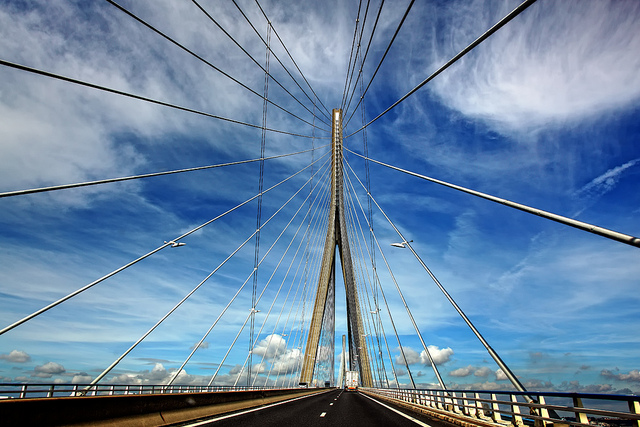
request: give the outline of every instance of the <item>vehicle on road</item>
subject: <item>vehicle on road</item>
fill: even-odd
[[[347,391],[351,390],[353,391],[357,390],[359,381],[359,373],[356,371],[346,371],[345,374],[345,390]]]

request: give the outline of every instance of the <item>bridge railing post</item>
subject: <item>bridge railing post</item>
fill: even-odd
[[[481,401],[481,398],[479,393],[475,393],[475,400],[476,414],[477,418],[485,420],[488,420],[489,418],[487,415],[488,404],[485,403]]]
[[[577,422],[584,424],[589,424],[589,421],[587,415],[584,411],[577,410],[576,412],[575,410],[575,417]],[[574,395],[573,400],[573,407],[577,409],[584,408],[584,406],[581,398],[579,397],[575,397]]]
[[[446,392],[442,391],[443,392],[437,392],[437,403],[436,408],[438,409],[445,410],[446,408],[446,403],[445,399],[446,395]]]
[[[463,413],[463,409],[461,410],[457,396],[455,392],[451,392],[452,412],[457,413]]]
[[[466,392],[462,392],[463,410],[463,414],[466,415],[471,416],[475,416],[475,408],[474,408],[469,404],[469,400]]]
[[[538,398],[538,403],[540,406],[538,410],[536,410],[539,414],[542,419],[536,419],[535,424],[536,427],[549,427],[553,426],[553,422],[549,422],[549,412],[546,406],[546,402],[544,396],[540,395]],[[531,408],[532,412],[535,408]]]
[[[491,408],[492,412],[491,417],[495,423],[501,423],[502,421],[502,416],[501,416],[499,404],[497,402],[497,395],[493,393],[491,395]]]
[[[640,415],[640,401],[635,400],[637,401],[628,401],[628,405],[629,407],[630,413],[636,415]],[[640,427],[640,420],[635,420],[633,424],[634,427]]]
[[[25,383],[23,386],[22,384],[21,390],[19,396],[19,398],[25,398],[27,393],[27,387],[28,387]]]
[[[521,412],[519,403],[517,399],[517,396],[512,394],[510,396],[512,404],[511,403],[512,420],[512,424],[517,427],[524,427],[523,419],[521,415]]]

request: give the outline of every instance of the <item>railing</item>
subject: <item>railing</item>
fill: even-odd
[[[98,384],[91,387],[87,384],[22,384],[0,383],[0,399],[13,399],[67,397],[98,396],[139,394],[162,394],[185,393],[218,392],[261,390],[274,389],[279,387],[219,386],[179,385],[151,385],[147,384],[141,385],[102,385]]]
[[[516,427],[522,427],[526,425],[534,425],[538,427],[563,426],[579,426],[584,427],[597,425],[602,427],[625,426],[640,427],[640,396],[573,393],[558,393],[478,391],[468,390],[408,390],[363,388],[362,390],[371,394],[406,404],[425,413],[437,416],[442,419],[452,418],[472,424],[481,424],[508,425]]]

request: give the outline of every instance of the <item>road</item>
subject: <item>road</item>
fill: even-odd
[[[428,421],[415,414],[410,414],[408,418],[386,407],[364,395],[356,392],[344,392],[340,390],[332,390],[325,393],[297,399],[281,404],[277,404],[229,415],[221,416],[197,422],[181,424],[186,427],[212,426],[217,427],[248,427],[252,426],[269,427],[305,426],[312,427],[319,426],[323,427],[346,426],[350,427],[367,426],[386,426],[413,427],[418,426],[443,427],[443,425],[432,421]]]

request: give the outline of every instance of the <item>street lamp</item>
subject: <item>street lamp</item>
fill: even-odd
[[[408,243],[406,240],[400,243],[391,243],[390,245],[394,247],[402,248],[406,248],[406,245],[409,243],[413,242],[413,240],[408,241]]]

